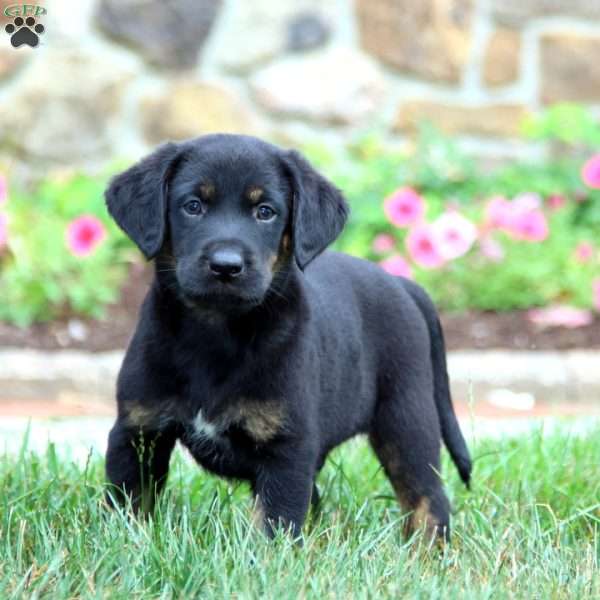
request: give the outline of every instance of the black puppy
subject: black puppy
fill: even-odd
[[[435,310],[426,293],[412,282],[387,275],[377,266],[349,256],[328,252],[319,256],[343,229],[348,210],[342,195],[295,151],[284,151],[250,136],[212,135],[177,144],[167,144],[113,180],[106,194],[109,213],[149,259],[155,258],[156,277],[142,307],[139,323],[118,378],[118,418],[110,434],[107,455],[107,474],[119,500],[129,494],[136,509],[150,510],[167,477],[169,457],[178,439],[203,467],[222,476],[250,481],[267,533],[280,524],[299,534],[311,500],[317,502],[316,478],[330,450],[357,433],[367,433],[403,507],[412,511],[410,530],[422,525],[439,535],[449,532],[449,505],[439,477],[441,438],[445,442],[465,484],[469,482],[471,462],[450,401],[443,336]]]

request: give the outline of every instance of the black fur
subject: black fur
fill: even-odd
[[[292,221],[294,233],[293,239],[295,256],[301,270],[338,237],[346,221],[348,214],[348,209],[340,191],[333,186],[324,178],[296,151],[290,151],[283,156],[283,160],[291,176],[295,195],[298,201],[293,203],[293,214]]]
[[[435,309],[424,291],[414,283],[387,275],[377,266],[355,258],[322,250],[338,236],[348,215],[344,197],[303,158],[251,137],[215,135],[165,146],[115,179],[106,193],[110,213],[148,257],[156,257],[156,277],[142,307],[138,327],[127,352],[118,380],[118,417],[109,439],[106,470],[116,498],[130,497],[135,507],[149,511],[167,476],[170,453],[178,439],[203,467],[222,476],[249,480],[257,498],[267,533],[280,523],[298,535],[310,504],[318,501],[315,480],[330,450],[356,434],[366,432],[403,506],[413,511],[412,528],[423,525],[440,534],[448,534],[449,507],[439,476],[441,438],[445,441],[465,483],[469,482],[471,463],[450,400],[442,333]]]
[[[166,224],[167,192],[168,175],[179,150],[175,144],[170,143],[162,146],[153,154],[113,180],[106,194],[107,206],[110,214],[125,232],[138,246],[148,259],[154,258],[163,245]]]

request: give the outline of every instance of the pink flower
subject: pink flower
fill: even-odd
[[[590,311],[569,306],[557,305],[528,311],[528,319],[535,324],[541,327],[556,327],[560,326],[570,328],[577,328],[591,324],[593,319]]]
[[[90,215],[83,215],[70,223],[67,228],[66,235],[66,241],[70,250],[75,256],[82,257],[89,256],[106,236],[106,231],[101,221],[95,217]]]
[[[596,311],[600,312],[600,278],[595,278],[592,283],[593,305]]]
[[[480,250],[483,255],[491,261],[498,263],[503,261],[505,256],[504,250],[501,244],[491,236],[487,236],[482,238],[480,242]]]
[[[576,261],[582,264],[589,262],[593,256],[594,252],[594,245],[590,242],[585,241],[579,243],[576,247],[574,252]]]
[[[444,259],[439,251],[437,238],[431,225],[425,224],[421,224],[412,228],[409,232],[406,239],[406,247],[413,261],[422,267],[431,269],[439,267],[444,264]]]
[[[395,245],[395,241],[394,237],[388,234],[382,234],[375,235],[375,237],[372,243],[372,248],[375,253],[380,254],[384,254],[392,250]]]
[[[512,212],[512,205],[505,197],[499,196],[494,196],[487,203],[485,211],[486,222],[490,227],[501,228],[506,227],[509,223]]]
[[[551,209],[555,211],[560,209],[566,205],[567,199],[562,195],[556,194],[548,197],[547,199],[547,203]]]
[[[548,227],[545,215],[540,208],[542,203],[539,195],[532,193],[524,193],[515,197],[512,202],[501,196],[495,197],[489,200],[486,207],[486,218],[488,225],[503,230],[516,239],[531,241],[542,241],[548,236]]]
[[[384,200],[384,211],[389,221],[394,225],[398,227],[407,227],[420,221],[424,215],[425,207],[423,198],[412,188],[406,187],[397,190]]]
[[[6,177],[2,174],[0,174],[0,204],[2,204],[6,202],[8,198],[8,185]]]
[[[512,216],[509,232],[514,238],[527,241],[538,242],[545,240],[549,233],[549,231],[545,215],[540,210],[530,210],[532,211],[518,212]]]
[[[541,199],[539,195],[534,193],[524,193],[515,197],[512,202],[503,197],[494,197],[488,203],[486,209],[486,219],[489,225],[505,231],[514,238],[529,241],[542,241],[547,237],[549,232],[545,215],[541,210]]]
[[[600,154],[596,154],[589,159],[583,166],[581,172],[581,176],[583,181],[589,188],[600,189]]]
[[[518,213],[531,212],[540,209],[542,205],[542,199],[537,193],[523,193],[515,196],[511,204],[511,211],[513,214]]]
[[[467,253],[477,238],[477,229],[473,223],[456,211],[449,211],[442,214],[431,226],[437,241],[437,249],[444,260],[453,260]]]
[[[396,254],[385,259],[379,263],[382,268],[391,275],[400,276],[407,278],[412,279],[412,270],[409,264],[401,255]]]
[[[8,236],[7,220],[6,215],[0,213],[0,250],[7,244]]]

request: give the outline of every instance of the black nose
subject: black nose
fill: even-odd
[[[209,268],[214,275],[219,278],[233,278],[238,276],[243,272],[244,266],[243,257],[239,251],[231,249],[218,249],[209,257]]]

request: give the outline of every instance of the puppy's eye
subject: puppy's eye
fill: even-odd
[[[188,214],[193,215],[198,215],[203,212],[203,208],[201,202],[197,200],[191,200],[185,204],[183,208]]]
[[[269,221],[273,219],[276,215],[275,211],[270,207],[266,205],[261,205],[257,207],[255,215],[257,220],[264,221]]]

